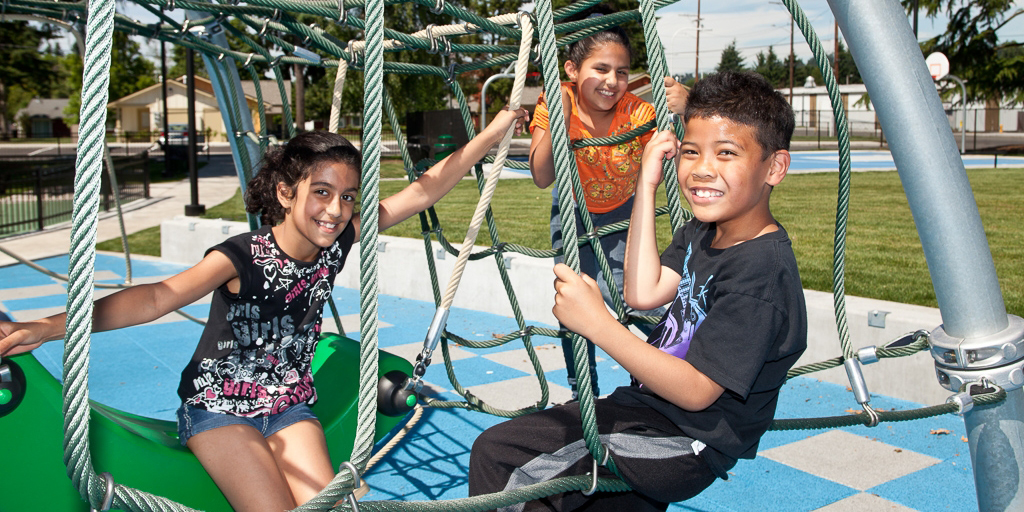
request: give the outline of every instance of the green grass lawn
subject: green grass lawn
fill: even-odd
[[[852,174],[846,261],[846,293],[853,295],[933,307],[937,304],[918,235],[897,172],[858,172]],[[791,235],[805,288],[831,292],[837,175],[833,173],[791,175],[773,192],[772,210]],[[1008,312],[1024,317],[1024,264],[1024,229],[1020,228],[1020,204],[1024,196],[1024,169],[980,169],[967,171],[984,225]],[[550,248],[549,233],[550,189],[540,191],[527,179],[500,181],[492,205],[500,240],[540,249]],[[454,244],[461,244],[479,196],[475,180],[464,180],[435,207],[445,236]],[[245,220],[241,197],[237,193],[234,198],[207,211],[206,217]],[[159,228],[142,231],[138,238],[151,237],[149,244],[130,236],[133,254],[159,254]],[[386,235],[422,238],[419,217],[414,217],[386,231]],[[381,197],[386,197],[406,186],[405,180],[383,180],[380,185]],[[384,178],[404,176],[400,162],[388,161],[381,167]],[[659,218],[659,246],[664,249],[671,237],[668,218]],[[478,237],[477,245],[490,245],[491,241],[485,225]],[[120,250],[120,241],[116,239],[98,245],[105,250]]]

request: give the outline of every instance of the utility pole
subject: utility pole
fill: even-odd
[[[839,70],[839,30],[838,19],[835,22],[835,32],[834,55],[834,72],[835,78],[838,84]]]
[[[790,47],[789,66],[789,102],[792,107],[793,101],[794,75],[795,62],[794,53],[794,19],[791,13]]]
[[[701,26],[700,7],[700,0],[697,1],[696,36],[696,51],[694,83],[699,80],[699,38]]]

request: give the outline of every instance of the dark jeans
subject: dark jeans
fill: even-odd
[[[628,231],[625,230],[601,237],[600,244],[605,255],[620,298],[622,293],[624,271],[623,269]],[[614,303],[611,292],[602,273],[592,246],[589,242],[579,247],[580,271],[596,280],[602,293],[605,303],[614,308]],[[626,203],[607,213],[590,213],[590,218],[595,229],[629,219],[632,211],[633,200],[631,197]],[[561,342],[568,375],[568,381],[575,400],[578,390],[571,339],[564,337]],[[551,210],[551,219],[550,224],[552,247],[558,249],[563,247],[561,220],[557,202],[553,202]],[[599,395],[599,391],[596,367],[595,346],[588,339],[587,343],[588,361],[592,378],[591,382],[594,395]],[[577,236],[586,235],[579,210],[575,211]],[[642,315],[661,316],[665,313],[665,307],[654,310],[635,312]],[[649,334],[654,327],[644,324],[636,324],[643,334]],[[555,256],[555,263],[564,262],[564,255]]]

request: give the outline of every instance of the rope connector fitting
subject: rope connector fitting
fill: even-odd
[[[357,468],[350,461],[346,461],[341,464],[339,471],[343,468],[349,469],[353,479],[353,491],[349,493],[347,499],[353,512],[358,512],[359,510],[358,504],[356,499],[354,493],[361,485],[361,479]]]
[[[603,459],[599,464],[596,458],[593,459],[592,482],[590,489],[581,492],[585,496],[590,496],[596,492],[598,484],[598,466],[604,466],[607,462],[611,451],[606,447],[608,446],[601,444],[604,454]]]
[[[876,346],[872,345],[870,346],[863,347],[856,352],[856,359],[862,364],[870,364],[878,362],[879,359]]]
[[[856,358],[847,358],[843,363],[847,373],[853,392],[858,403],[865,405],[870,402],[870,395],[859,362]]]
[[[90,509],[94,512],[98,511],[101,512],[110,510],[113,501],[114,493],[114,480],[112,476],[109,472],[104,472],[99,475],[104,479],[106,485],[103,500],[99,509]]]

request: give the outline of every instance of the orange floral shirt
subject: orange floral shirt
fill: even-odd
[[[589,146],[575,150],[576,161],[586,198],[588,210],[593,213],[606,213],[622,205],[633,196],[639,173],[643,149],[655,132],[650,131],[632,140],[615,146]],[[654,107],[628,91],[616,105],[616,109],[608,136],[628,132],[654,119],[655,113]],[[569,123],[569,137],[571,141],[604,136],[591,134],[580,119],[572,83],[566,81],[561,87],[568,92],[572,107]],[[546,101],[542,95],[538,100],[530,127],[532,133],[537,127],[549,131],[549,116]]]

